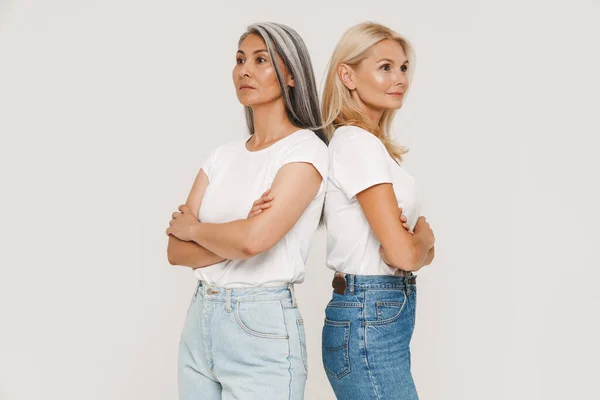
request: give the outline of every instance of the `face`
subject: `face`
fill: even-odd
[[[408,66],[408,61],[401,45],[393,40],[383,40],[372,47],[369,51],[367,56],[355,69],[341,64],[339,71],[341,80],[351,91],[356,100],[373,111],[380,112],[389,109],[397,109],[401,108],[404,96],[408,86],[407,72]]]
[[[280,57],[275,60],[270,59],[265,42],[261,37],[255,34],[249,34],[242,42],[236,54],[236,66],[234,67],[232,76],[238,99],[244,106],[256,106],[273,102],[279,100],[282,96],[281,88],[278,81],[275,67],[273,63],[277,62],[280,69],[286,78],[288,86],[294,86],[294,81]]]

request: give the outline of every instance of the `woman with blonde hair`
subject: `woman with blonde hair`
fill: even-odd
[[[392,121],[406,94],[414,66],[413,50],[408,41],[387,27],[373,23],[362,23],[347,30],[339,41],[330,61],[323,94],[322,115],[329,144],[330,165],[324,212],[327,229],[327,266],[334,271],[332,300],[327,305],[323,332],[322,357],[328,378],[338,399],[418,399],[410,367],[410,343],[415,323],[416,277],[413,273],[432,261],[434,253],[434,234],[423,216],[419,216],[420,204],[415,182],[400,164],[407,150],[395,144],[390,133]]]

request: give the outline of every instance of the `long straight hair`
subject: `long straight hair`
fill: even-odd
[[[319,107],[318,93],[311,59],[305,43],[296,31],[285,25],[271,22],[251,24],[240,38],[238,45],[250,34],[255,34],[261,37],[265,43],[276,72],[281,89],[288,117],[292,124],[300,128],[312,130],[327,145],[328,140],[323,129],[322,119]],[[285,78],[277,62],[277,56],[279,56],[295,80],[295,86],[291,87],[286,84]],[[251,107],[245,106],[245,110],[247,125],[250,135],[254,134],[254,126],[253,115]]]
[[[393,40],[401,45],[409,62],[407,77],[410,84],[415,64],[413,47],[404,37],[387,27],[377,23],[365,22],[349,28],[340,39],[329,62],[323,93],[322,114],[324,121],[324,131],[330,140],[336,128],[345,125],[354,125],[369,131],[381,140],[390,155],[398,161],[402,161],[402,155],[408,152],[406,148],[395,144],[391,136],[391,125],[397,110],[385,109],[378,124],[373,123],[361,110],[353,98],[350,91],[340,80],[337,71],[340,64],[346,64],[352,67],[356,67],[366,58],[371,47],[383,40]]]

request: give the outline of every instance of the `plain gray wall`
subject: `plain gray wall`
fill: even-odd
[[[191,271],[167,264],[165,230],[171,213],[184,201],[203,158],[213,147],[244,135],[243,111],[236,99],[231,77],[238,37],[249,23],[269,20],[289,24],[303,36],[311,52],[319,84],[336,41],[347,27],[367,19],[381,22],[408,36],[417,50],[417,67],[412,89],[394,125],[399,141],[411,148],[406,165],[424,192],[427,215],[438,238],[435,264],[419,272],[418,319],[412,348],[414,375],[422,400],[600,399],[598,377],[600,354],[600,304],[597,248],[599,147],[600,63],[598,48],[600,9],[598,1],[440,1],[420,2],[378,1],[226,2],[122,0],[68,1],[0,1],[0,156],[2,244],[0,259],[0,400],[176,399],[177,342],[195,282]],[[309,357],[308,399],[334,399],[321,365],[320,336],[324,308],[329,296],[331,273],[324,267],[325,236],[319,231],[307,268],[307,280],[298,287],[299,303],[306,320]]]

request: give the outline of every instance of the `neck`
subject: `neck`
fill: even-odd
[[[254,135],[249,141],[252,145],[256,147],[276,141],[298,130],[291,122],[287,115],[283,98],[279,98],[273,102],[252,107],[254,128]]]

